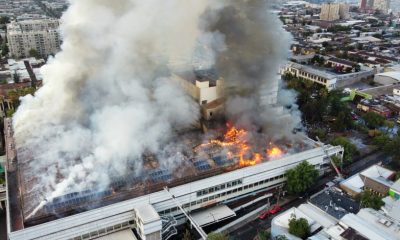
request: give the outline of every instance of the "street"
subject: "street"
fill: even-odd
[[[240,228],[234,231],[229,234],[230,238],[235,240],[248,239],[252,239],[256,236],[258,231],[263,230],[268,230],[271,226],[271,222],[272,218],[277,215],[273,215],[263,220],[257,218],[254,220],[250,220],[247,224]],[[386,162],[387,160],[383,153],[379,152],[375,152],[362,158],[351,165],[347,167],[347,171],[350,176],[371,166],[379,162]],[[310,190],[308,196],[318,192],[324,188],[326,183],[333,180],[335,177],[335,175],[330,175],[325,177],[318,180],[314,187]],[[308,198],[298,198],[282,206],[282,212],[306,202]]]

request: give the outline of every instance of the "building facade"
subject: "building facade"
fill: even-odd
[[[322,4],[320,18],[322,20],[329,21],[333,21],[341,19],[348,19],[349,17],[349,4],[339,3],[324,3],[326,4]]]
[[[57,53],[60,49],[61,42],[61,38],[58,30],[59,24],[59,20],[49,19],[42,19],[40,20],[29,20],[17,22],[13,22],[7,25],[7,38],[9,46],[11,56],[19,58],[24,57],[28,57],[32,49],[36,50],[38,54],[43,57],[47,57],[48,55]]]

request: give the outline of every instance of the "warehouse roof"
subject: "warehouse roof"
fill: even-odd
[[[391,71],[393,72],[388,72],[377,74],[377,76],[382,76],[389,77],[395,80],[400,82],[400,71]]]

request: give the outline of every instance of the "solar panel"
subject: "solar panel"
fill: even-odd
[[[211,167],[207,160],[198,160],[192,163],[194,164],[194,165],[198,170],[203,171],[210,170],[211,168]]]
[[[164,182],[170,180],[172,178],[172,174],[167,170],[163,170],[159,169],[154,171],[149,174],[153,182]]]

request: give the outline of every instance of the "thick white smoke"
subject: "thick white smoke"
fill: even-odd
[[[111,1],[107,0],[75,0],[63,17],[61,29],[64,43],[61,51],[43,68],[44,86],[36,93],[35,97],[29,96],[22,99],[22,103],[14,118],[15,135],[21,161],[34,159],[28,163],[47,199],[61,195],[68,191],[77,191],[108,183],[110,173],[123,174],[127,171],[127,163],[134,164],[135,171],[140,172],[142,165],[140,158],[145,151],[156,152],[170,139],[174,132],[174,128],[186,128],[198,120],[199,112],[195,103],[180,89],[168,81],[169,74],[165,64],[170,58],[186,56],[190,58],[201,33],[198,28],[200,16],[209,5],[208,1],[196,1],[176,0],[170,1],[148,0],[144,1],[128,0]]]
[[[142,157],[144,153],[156,153],[164,157],[159,166],[175,165],[179,156],[171,157],[171,139],[178,134],[175,130],[190,127],[199,119],[199,107],[179,88],[171,83],[168,62],[172,59],[195,59],[199,53],[209,54],[202,58],[207,60],[194,68],[201,69],[215,66],[225,79],[229,88],[235,88],[234,93],[228,99],[227,110],[228,116],[249,115],[253,120],[260,116],[263,125],[270,124],[270,129],[277,129],[276,110],[267,107],[270,101],[276,104],[275,100],[267,99],[266,106],[260,99],[270,91],[275,99],[278,86],[277,66],[287,53],[287,37],[276,20],[268,14],[264,0],[221,1],[153,0],[71,0],[71,5],[62,18],[61,30],[63,37],[62,51],[49,61],[43,69],[44,85],[35,95],[22,98],[21,105],[14,117],[15,138],[17,142],[19,162],[30,168],[25,178],[34,179],[43,194],[31,206],[32,210],[44,199],[50,199],[72,191],[78,191],[108,185],[111,175],[122,175],[133,171],[140,174],[142,167]],[[208,50],[199,52],[199,44]],[[247,91],[254,91],[253,95]]]

